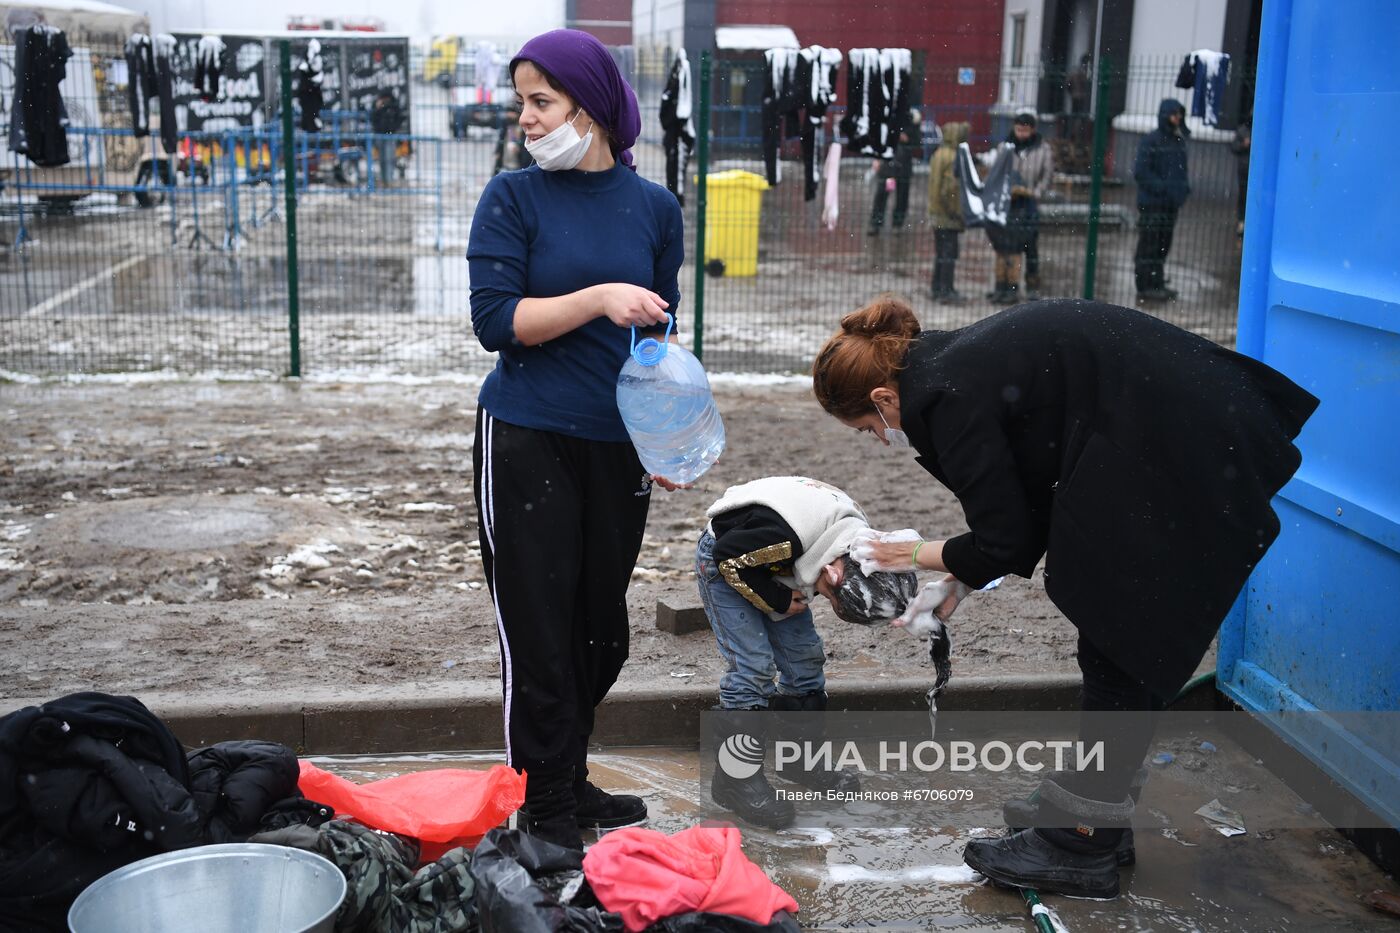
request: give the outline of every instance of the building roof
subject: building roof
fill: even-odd
[[[722,25],[716,27],[716,45],[717,49],[742,50],[764,50],[774,48],[801,48],[796,36],[790,27],[779,25]]]

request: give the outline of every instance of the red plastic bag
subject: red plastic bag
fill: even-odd
[[[440,769],[406,774],[361,785],[325,771],[304,760],[300,762],[299,788],[307,798],[332,806],[339,816],[349,816],[368,826],[417,839],[422,844],[421,861],[433,861],[449,850],[460,846],[475,847],[486,833],[503,822],[524,803],[525,776],[502,764],[486,770]]]

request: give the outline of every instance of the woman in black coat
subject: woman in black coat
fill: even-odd
[[[879,568],[945,571],[964,585],[937,610],[941,618],[952,612],[959,595],[1011,572],[1029,578],[1043,557],[1047,594],[1078,630],[1084,711],[1139,711],[1140,717],[1113,717],[1112,736],[1083,720],[1081,739],[1109,738],[1105,769],[1044,782],[1030,811],[1008,807],[1011,825],[1045,827],[969,844],[965,857],[971,866],[1004,883],[1086,896],[1111,897],[1119,892],[1115,854],[1131,815],[1133,779],[1149,744],[1156,715],[1191,677],[1245,581],[1280,531],[1270,501],[1302,460],[1292,442],[1319,402],[1268,366],[1137,311],[1097,302],[1066,299],[1023,304],[956,331],[923,331],[909,306],[887,296],[846,317],[813,364],[814,390],[824,409],[849,426],[915,450],[918,463],[960,499],[970,531],[946,540],[875,544]]]

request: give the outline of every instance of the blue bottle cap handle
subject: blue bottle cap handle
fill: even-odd
[[[675,321],[674,315],[667,314],[668,322],[662,341],[658,341],[654,338],[648,336],[638,343],[637,338],[637,329],[634,325],[631,329],[631,340],[630,355],[642,366],[656,366],[666,355],[668,343]]]

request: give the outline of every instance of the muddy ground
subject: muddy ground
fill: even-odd
[[[0,696],[43,697],[83,688],[115,692],[190,691],[244,694],[494,683],[499,673],[494,618],[479,559],[470,474],[476,387],[470,383],[399,384],[177,382],[0,385],[0,657]],[[694,545],[705,508],[730,484],[767,474],[803,472],[843,486],[864,505],[876,527],[916,527],[931,537],[964,530],[957,502],[903,454],[857,436],[820,412],[805,384],[721,381],[717,393],[730,438],[725,458],[691,491],[654,494],[647,536],[629,595],[634,639],[623,684],[716,683],[721,666],[708,631],[680,637],[655,631],[657,601],[698,606],[692,570]],[[970,598],[955,618],[955,674],[1074,671],[1074,631],[1045,596],[1040,581],[1010,578],[1000,589]],[[842,675],[917,676],[927,664],[919,644],[900,631],[847,626],[823,606],[816,616],[827,645],[833,694]]]

